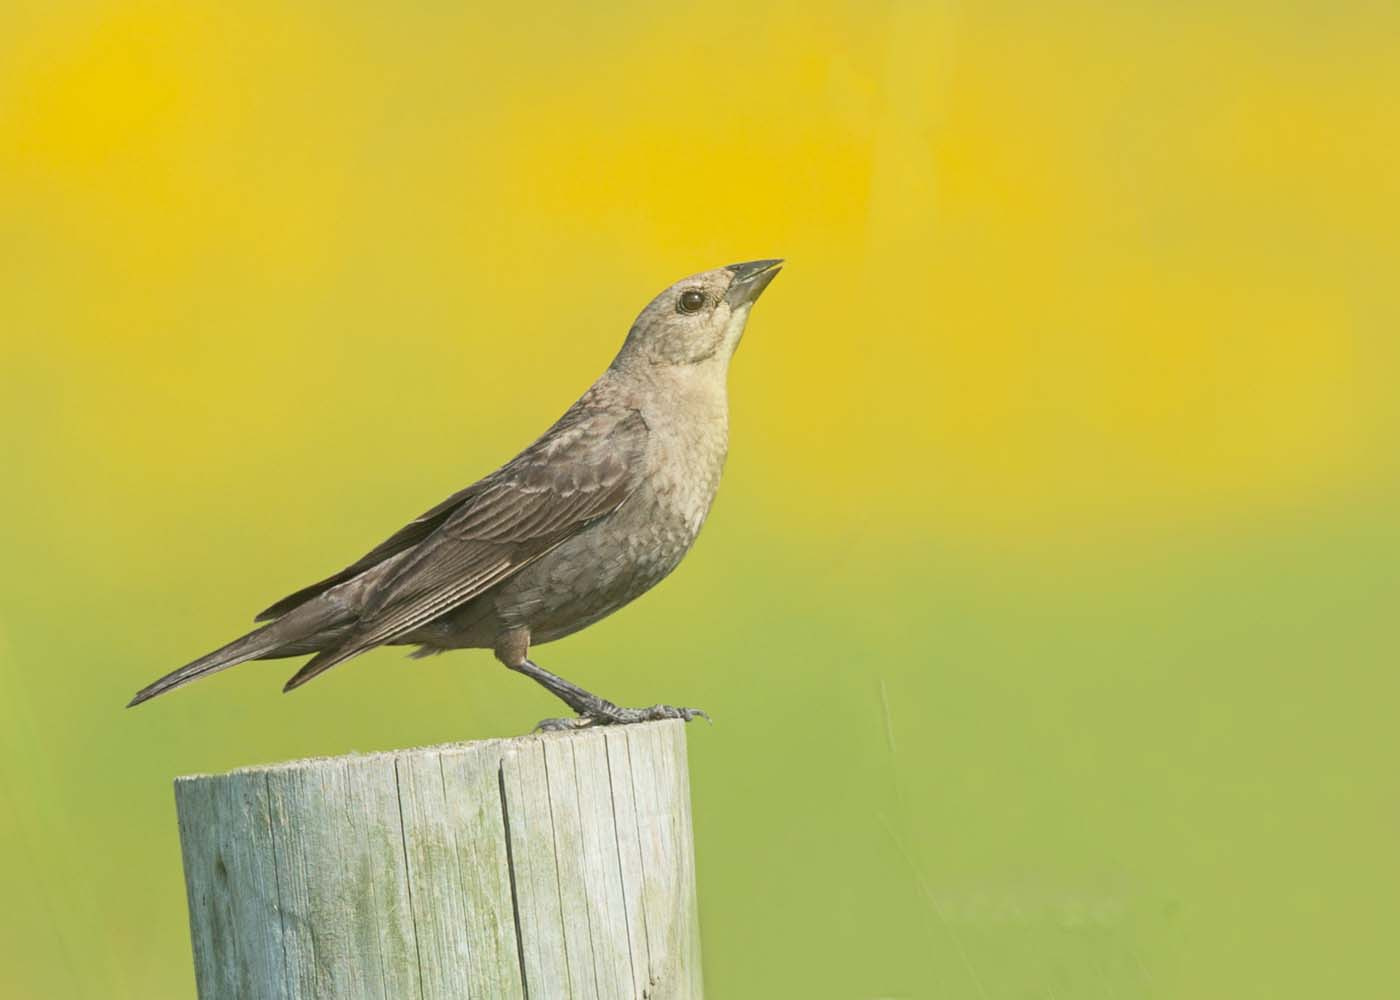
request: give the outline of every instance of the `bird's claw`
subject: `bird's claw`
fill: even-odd
[[[644,708],[624,708],[608,702],[604,702],[573,717],[543,719],[536,726],[534,731],[568,731],[603,726],[620,725],[668,719],[679,719],[686,722],[701,718],[712,724],[712,718],[702,709],[659,704]]]
[[[588,728],[594,725],[594,720],[587,716],[575,716],[577,717],[554,718],[547,718],[539,721],[534,728],[533,732],[542,732],[565,731]]]

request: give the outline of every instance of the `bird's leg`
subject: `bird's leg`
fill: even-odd
[[[644,708],[626,708],[591,693],[531,661],[525,654],[528,649],[528,635],[508,634],[497,644],[496,655],[506,666],[534,680],[579,714],[574,718],[544,719],[534,728],[544,730],[576,729],[600,725],[616,725],[664,719],[680,719],[687,722],[700,716],[709,721],[708,714],[699,709],[659,704]]]
[[[708,714],[699,709],[659,704],[644,708],[625,708],[591,693],[525,658],[519,665],[507,665],[536,681],[579,714],[573,718],[546,719],[537,724],[536,729],[551,730],[585,728],[598,725],[616,725],[664,719],[681,719],[688,722],[699,716],[709,720]]]

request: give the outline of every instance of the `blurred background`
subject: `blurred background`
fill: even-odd
[[[1400,561],[1400,62],[1400,7],[1377,3],[737,3],[600,5],[9,2],[0,7],[0,469],[0,993],[6,997],[191,997],[193,985],[171,778],[284,758],[522,733],[559,705],[479,652],[408,663],[400,650],[375,651],[284,698],[291,662],[245,665],[128,713],[121,706],[139,686],[238,634],[268,602],[345,564],[431,504],[510,457],[552,421],[608,363],[641,305],[683,274],[757,256],[790,261],[759,305],[733,369],[731,462],[710,523],[681,572],[618,616],[538,653],[540,662],[618,701],[704,705],[717,722],[689,728],[707,983],[713,997],[1294,997],[1383,995],[1397,984],[1396,571]]]

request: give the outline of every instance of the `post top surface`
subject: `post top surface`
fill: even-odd
[[[227,771],[193,773],[177,776],[176,784],[229,777],[313,769],[333,764],[364,763],[380,760],[395,760],[419,754],[433,754],[505,751],[548,741],[590,738],[609,732],[622,733],[629,731],[656,731],[663,727],[684,727],[685,723],[677,719],[666,719],[612,728],[532,733],[514,737],[492,738],[368,752],[353,751],[343,754],[307,757],[287,761],[240,766]]]

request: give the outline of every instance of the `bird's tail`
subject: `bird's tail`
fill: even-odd
[[[307,641],[323,630],[332,628],[344,612],[325,599],[313,601],[160,678],[137,692],[127,706],[132,707],[168,691],[210,674],[250,660],[305,653],[318,647]]]

